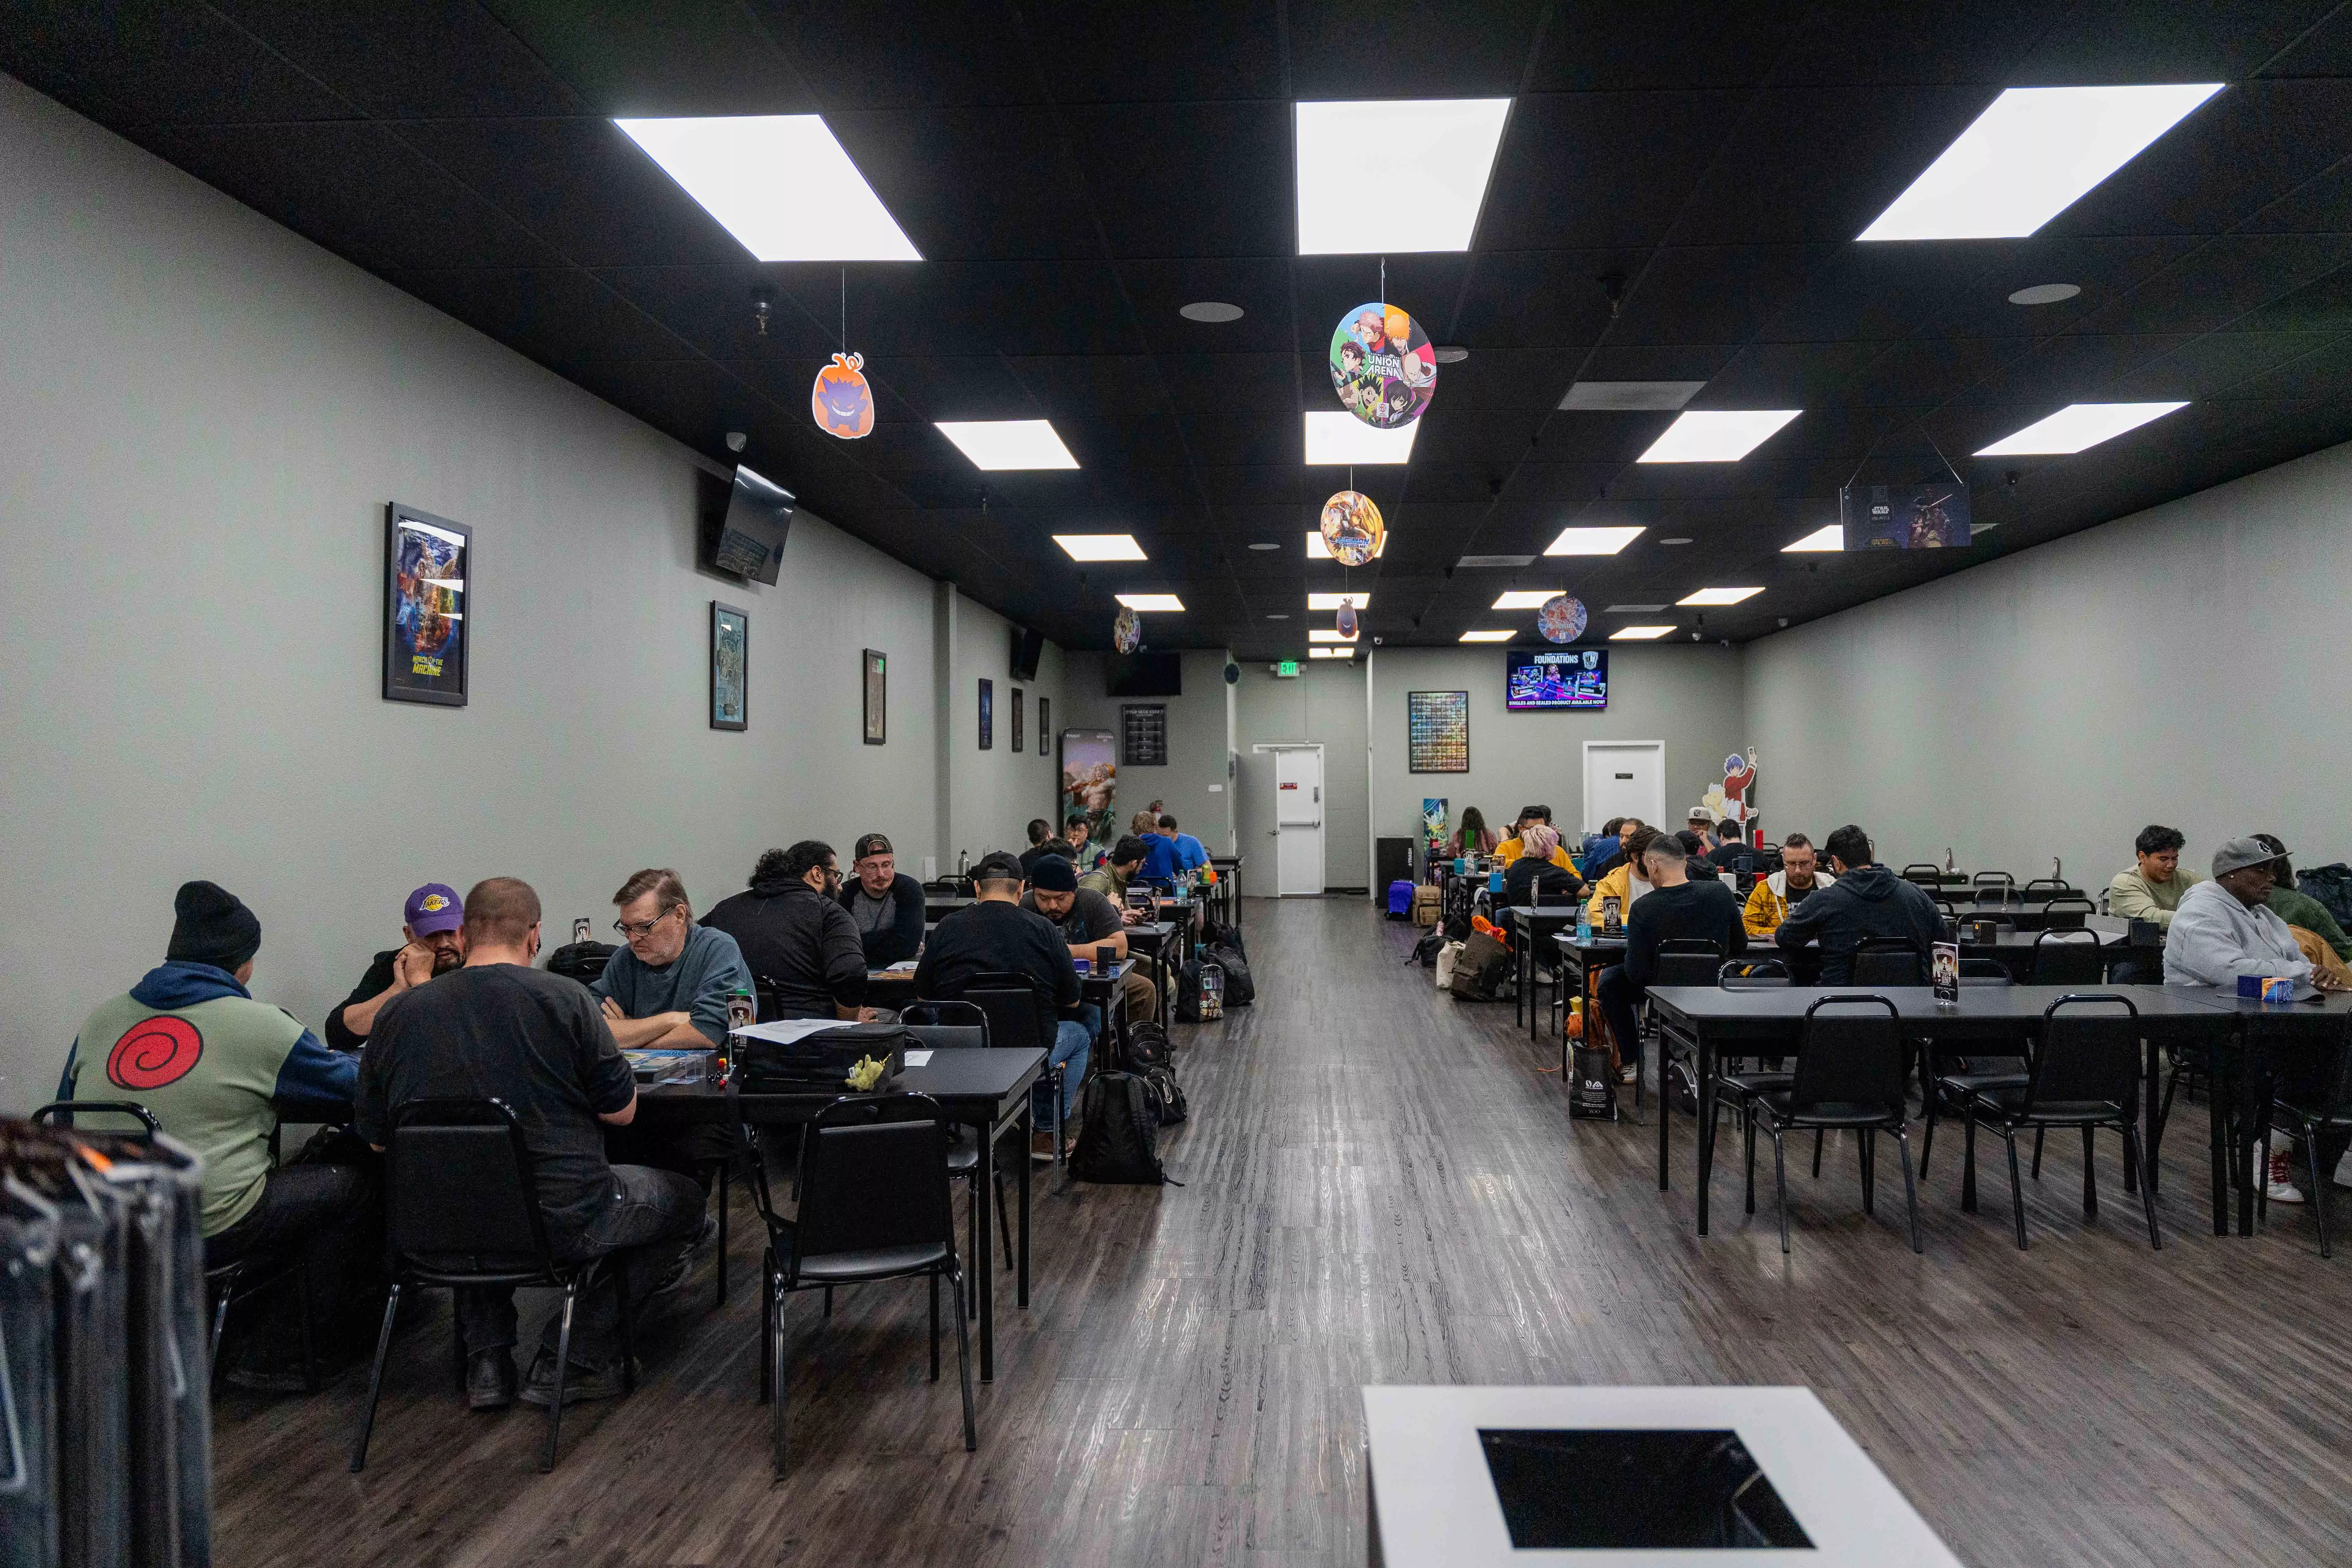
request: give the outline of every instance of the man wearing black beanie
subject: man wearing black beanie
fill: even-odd
[[[208,1267],[299,1245],[321,1249],[314,1260],[314,1309],[322,1326],[336,1320],[335,1289],[345,1251],[329,1238],[371,1207],[373,1178],[363,1166],[306,1158],[271,1171],[269,1143],[284,1105],[296,1120],[348,1123],[357,1086],[358,1060],[330,1050],[292,1016],[253,998],[247,988],[261,940],[260,921],[240,900],[213,882],[196,879],[179,888],[165,960],[128,992],[97,1007],[79,1029],[61,1077],[58,1098],[131,1100],[146,1107],[167,1132],[204,1158],[200,1218]],[[275,1373],[251,1377],[231,1371],[234,1382],[275,1388],[283,1379]]]

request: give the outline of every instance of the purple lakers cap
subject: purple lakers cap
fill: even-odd
[[[414,934],[420,936],[457,931],[461,925],[463,915],[462,903],[456,890],[443,884],[426,884],[411,892],[404,905],[404,923]]]

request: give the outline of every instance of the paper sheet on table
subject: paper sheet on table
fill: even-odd
[[[902,1058],[904,1065],[910,1068],[917,1068],[926,1066],[933,1054],[930,1049],[905,1050]]]
[[[908,959],[892,963],[884,967],[883,973],[911,973],[917,969],[919,960]]]
[[[731,1031],[735,1035],[791,1044],[814,1033],[844,1026],[844,1019],[820,1019],[783,1020],[754,1024]]]

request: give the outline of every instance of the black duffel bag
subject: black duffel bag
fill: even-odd
[[[1114,1071],[1095,1074],[1087,1083],[1083,1096],[1078,1142],[1068,1162],[1073,1178],[1094,1183],[1127,1184],[1162,1184],[1168,1180],[1156,1151],[1157,1131],[1161,1119],[1151,1084],[1143,1076]]]
[[[549,958],[547,967],[550,972],[588,984],[600,978],[610,958],[617,950],[614,945],[593,941],[583,941],[569,943],[556,950]]]
[[[1239,946],[1223,942],[1213,942],[1203,945],[1200,951],[1201,962],[1217,964],[1223,971],[1224,978],[1223,1001],[1227,1007],[1251,1005],[1255,1001],[1255,988],[1247,959]]]
[[[742,1092],[789,1092],[832,1087],[849,1093],[848,1074],[861,1059],[873,1058],[885,1062],[885,1073],[866,1093],[887,1089],[904,1069],[906,1050],[923,1048],[919,1039],[897,1024],[843,1024],[784,1042],[749,1034],[733,1037],[733,1077]]]

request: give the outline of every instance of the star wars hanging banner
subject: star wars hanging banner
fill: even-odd
[[[820,428],[839,438],[855,439],[867,436],[873,430],[875,416],[870,387],[862,374],[863,355],[856,353],[836,353],[817,374],[812,391],[812,416]]]
[[[1433,395],[1437,368],[1434,351],[1422,327],[1398,305],[1372,301],[1351,310],[1336,327],[1329,348],[1329,371],[1340,403],[1366,423],[1383,429],[1402,428],[1423,415]]]
[[[1968,488],[1956,480],[1948,479],[1908,486],[1848,487],[1840,490],[1842,521],[1846,549],[1885,548],[1906,549],[1965,547],[1971,542],[1970,501]]]

